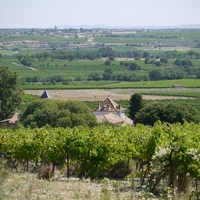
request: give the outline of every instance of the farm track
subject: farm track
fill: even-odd
[[[48,92],[54,99],[67,100],[71,100],[90,101],[101,101],[108,97],[108,96],[112,98],[114,100],[130,100],[131,95],[135,93],[141,93],[139,92],[148,93],[152,90],[152,92],[170,91],[170,89],[164,90],[166,89],[112,89],[108,90],[102,89],[85,89],[83,90],[48,90]],[[172,99],[188,99],[189,97],[166,96],[159,95],[143,95],[143,99],[148,100],[153,100]],[[27,94],[33,94],[41,96],[43,92],[43,90],[25,90],[26,95]]]

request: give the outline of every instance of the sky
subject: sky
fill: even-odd
[[[0,0],[0,28],[53,28],[56,26],[59,28],[65,28],[71,26],[84,27],[85,25],[93,27],[103,26],[114,27],[159,26],[172,26],[200,24],[200,0]]]

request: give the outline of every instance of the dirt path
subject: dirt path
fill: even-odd
[[[130,98],[133,93],[134,92],[127,91],[124,89],[113,90],[93,89],[88,89],[84,90],[48,90],[48,92],[52,97],[52,98],[64,100],[71,100],[90,101],[101,101],[108,97],[109,96],[114,100],[130,100]],[[164,96],[148,95],[143,95],[143,99],[150,100],[172,99],[189,99],[186,97]],[[41,96],[44,91],[42,90],[26,90],[25,93],[30,94],[35,94]]]

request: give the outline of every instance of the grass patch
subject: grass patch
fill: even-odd
[[[9,177],[5,181],[1,187],[1,200],[8,199],[21,199],[19,200],[35,199],[39,200],[46,199],[69,200],[77,199],[100,200],[130,199],[138,199],[136,193],[133,198],[133,194],[131,189],[127,191],[120,191],[120,189],[127,188],[131,188],[131,181],[118,181],[118,182],[110,180],[98,182],[92,182],[86,179],[86,180],[81,181],[73,179],[67,179],[61,178],[57,180],[52,180],[48,181],[44,180],[38,180],[34,174],[26,173],[16,173],[18,174],[11,173]]]

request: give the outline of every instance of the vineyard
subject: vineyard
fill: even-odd
[[[25,170],[32,171],[31,163],[38,165],[42,163],[51,163],[55,166],[61,166],[61,172],[66,166],[68,173],[74,162],[77,168],[75,176],[82,178],[87,177],[94,180],[104,177],[118,179],[133,179],[132,190],[136,191],[140,187],[144,188],[146,192],[151,192],[155,196],[160,197],[167,194],[167,195],[176,197],[181,194],[187,194],[189,199],[199,199],[200,191],[200,133],[200,125],[191,123],[178,124],[172,124],[162,123],[158,121],[153,127],[146,126],[139,124],[133,127],[131,126],[124,127],[118,126],[102,125],[91,128],[86,126],[82,126],[73,128],[56,128],[44,127],[40,129],[18,128],[20,129],[0,129],[0,151],[5,158],[13,161],[13,163],[22,162],[26,163]],[[134,178],[140,178],[140,186],[134,188]],[[112,173],[115,168],[116,174]]]

